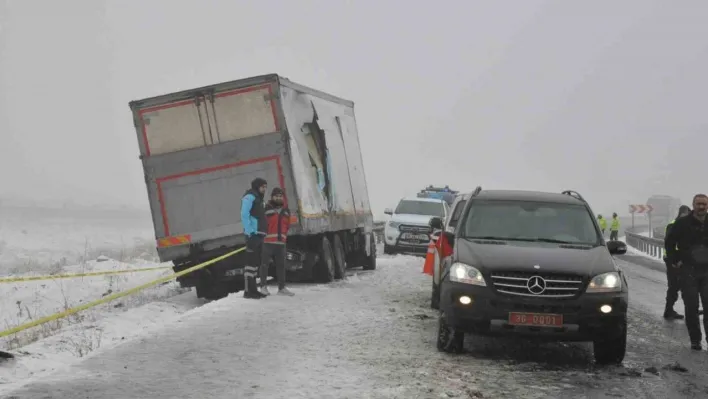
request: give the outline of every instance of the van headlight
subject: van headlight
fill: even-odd
[[[387,225],[387,227],[391,228],[392,229],[398,229],[401,223],[399,222],[389,221]]]
[[[456,262],[451,266],[450,271],[450,280],[455,282],[474,285],[481,286],[486,286],[486,283],[482,274],[478,269],[469,265],[462,263]]]
[[[593,277],[588,286],[587,291],[589,293],[599,293],[616,292],[620,292],[622,288],[621,278],[618,272],[607,272]]]

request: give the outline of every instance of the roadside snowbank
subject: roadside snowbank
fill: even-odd
[[[62,330],[55,335],[41,340],[15,351],[16,359],[0,364],[0,395],[33,382],[51,380],[54,372],[64,370],[70,366],[139,339],[146,339],[179,323],[225,312],[233,312],[235,307],[239,313],[258,312],[265,307],[280,307],[286,302],[299,301],[325,291],[345,285],[349,286],[362,281],[355,271],[350,271],[347,280],[325,285],[292,284],[290,289],[297,294],[294,298],[273,296],[262,301],[254,301],[242,300],[243,293],[230,294],[227,298],[217,301],[209,302],[196,298],[195,293],[188,292],[181,295],[153,300],[141,306],[116,314],[110,310],[91,316],[84,315],[82,320]]]
[[[63,311],[81,304],[95,300],[112,293],[122,291],[172,273],[172,269],[168,269],[113,275],[7,283],[0,284],[0,331]],[[174,280],[158,286],[104,305],[52,322],[0,339],[0,345],[5,348],[14,349],[53,334],[57,330],[82,321],[87,318],[100,319],[104,313],[122,312],[124,308],[132,308],[154,300],[171,296],[182,291]],[[160,266],[151,262],[144,262],[131,264],[110,260],[89,262],[64,268],[64,273],[78,273],[146,268]]]

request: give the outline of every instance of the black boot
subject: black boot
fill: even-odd
[[[251,299],[261,299],[267,296],[259,292],[256,282],[255,277],[247,277],[246,280],[246,285],[244,294],[244,298]]]
[[[684,316],[678,313],[674,310],[669,308],[667,308],[664,313],[663,317],[667,320],[680,320],[684,319]]]

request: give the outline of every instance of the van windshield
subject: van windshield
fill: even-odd
[[[431,216],[444,217],[443,202],[418,201],[410,200],[401,200],[395,210],[395,214],[409,214]]]
[[[601,245],[601,238],[591,215],[585,206],[572,204],[522,201],[493,201],[475,200],[469,210],[463,223],[459,223],[458,231],[462,238],[483,238],[519,241],[531,241],[597,245]]]

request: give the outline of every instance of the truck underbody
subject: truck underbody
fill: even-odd
[[[287,243],[286,270],[287,282],[311,282],[326,283],[345,278],[347,268],[361,267],[365,270],[374,270],[376,266],[376,241],[373,233],[365,233],[362,228],[351,231],[343,231],[314,235],[290,236]],[[195,287],[198,297],[212,300],[221,298],[244,289],[243,269],[245,265],[245,256],[242,252],[177,279],[182,287]],[[173,261],[174,271],[178,272],[232,251],[238,247],[225,247],[195,254],[189,257]],[[272,263],[269,267],[269,276],[274,277],[275,271]]]

